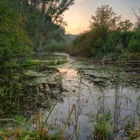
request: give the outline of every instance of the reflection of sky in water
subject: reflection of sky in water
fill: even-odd
[[[74,111],[72,116],[71,117],[69,125],[67,131],[71,133],[74,129],[75,124],[76,125],[80,126],[80,140],[86,140],[89,132],[89,127],[88,129],[89,123],[89,118],[95,114],[97,113],[97,109],[99,108],[99,105],[103,106],[106,111],[110,111],[113,115],[114,113],[114,109],[115,107],[117,111],[118,112],[117,108],[122,108],[121,112],[119,112],[119,116],[122,116],[118,119],[124,119],[125,116],[131,113],[133,113],[132,110],[136,110],[137,98],[139,95],[140,97],[140,93],[139,91],[137,92],[133,89],[132,88],[119,86],[119,88],[117,92],[115,87],[113,88],[108,87],[106,88],[102,88],[102,91],[96,86],[91,82],[83,79],[81,80],[76,70],[67,68],[59,68],[61,75],[62,73],[64,87],[67,91],[68,92],[63,92],[64,96],[64,102],[62,103],[58,103],[53,111],[51,119],[52,118],[53,118],[59,122],[59,124],[64,124],[72,107],[73,104],[76,104],[76,111]],[[116,94],[119,99],[117,107],[115,105]],[[78,118],[78,120],[76,123],[76,118]],[[104,101],[103,99],[102,97],[104,97]]]

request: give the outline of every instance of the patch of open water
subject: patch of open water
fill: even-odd
[[[63,79],[63,88],[66,90],[63,92],[64,98],[64,102],[62,103],[57,103],[50,118],[51,118],[50,122],[58,124],[59,126],[63,128],[63,127],[71,109],[73,104],[75,104],[76,108],[73,113],[67,128],[67,132],[69,133],[73,133],[73,139],[76,139],[78,137],[82,140],[90,140],[91,132],[93,131],[94,119],[97,114],[103,114],[106,110],[106,112],[110,112],[112,117],[111,119],[113,124],[118,125],[116,126],[121,127],[128,121],[126,117],[131,116],[130,118],[135,118],[136,121],[140,112],[140,91],[131,87],[122,85],[122,83],[121,82],[113,85],[105,86],[107,87],[101,86],[97,86],[92,80],[88,80],[81,75],[78,71],[77,67],[79,67],[79,63],[75,61],[75,59],[68,57],[69,61],[70,62],[63,65],[59,68],[59,69]],[[84,64],[83,69],[86,67]],[[92,73],[92,71],[89,72]],[[88,76],[91,77],[91,75]]]

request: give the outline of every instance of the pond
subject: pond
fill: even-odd
[[[0,113],[1,117],[10,116],[17,113],[23,114],[25,117],[30,119],[31,116],[36,116],[35,114],[40,111],[42,113],[41,116],[45,119],[49,113],[49,108],[56,104],[52,112],[47,125],[47,130],[48,128],[52,134],[56,131],[62,130],[66,127],[65,139],[75,140],[80,139],[80,140],[101,139],[116,139],[123,140],[128,138],[127,130],[132,130],[136,127],[138,127],[138,122],[140,118],[140,84],[139,82],[140,76],[139,72],[133,73],[125,72],[123,68],[115,66],[115,65],[107,67],[107,66],[94,63],[90,60],[85,60],[79,61],[77,57],[72,57],[65,53],[55,53],[51,54],[45,54],[39,59],[33,60],[32,63],[39,63],[39,65],[32,67],[28,67],[21,72],[21,69],[18,74],[17,69],[12,70],[11,74],[7,71],[7,76],[2,84],[6,84],[5,88],[6,92],[5,94],[0,94],[1,109]],[[2,122],[1,127],[5,126]],[[139,67],[138,65],[137,69],[138,71]],[[11,123],[8,124],[11,126]],[[103,135],[103,137],[99,136]],[[34,130],[34,124],[33,127]]]
[[[128,125],[132,125],[135,126],[140,118],[140,95],[139,84],[129,80],[125,72],[117,68],[111,67],[113,68],[108,68],[89,64],[83,61],[79,61],[75,58],[69,56],[65,54],[56,54],[59,55],[63,55],[67,56],[67,63],[61,65],[57,67],[62,77],[63,93],[62,91],[64,101],[61,103],[57,103],[51,115],[50,120],[51,123],[54,123],[54,125],[58,125],[59,128],[63,127],[69,115],[73,105],[76,105],[76,107],[72,114],[68,124],[67,131],[68,134],[72,134],[71,137],[73,139],[88,140],[94,138],[95,126],[97,126],[99,122],[99,118],[105,118],[107,114],[110,116],[107,121],[108,125],[110,125],[110,130],[108,131],[113,131],[115,128],[117,133],[112,136],[117,138],[115,139],[124,139],[125,135],[125,131],[122,135],[121,131]],[[48,112],[45,113],[48,114]]]

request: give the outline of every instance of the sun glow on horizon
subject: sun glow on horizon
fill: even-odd
[[[136,18],[132,10],[133,7],[134,9],[138,7],[139,4],[140,6],[140,0],[117,0],[119,1],[113,0],[105,0],[107,1],[102,0],[98,1],[99,0],[75,0],[75,4],[71,6],[69,10],[67,10],[64,14],[64,19],[67,23],[67,26],[65,26],[66,33],[73,34],[78,34],[83,32],[89,29],[90,22],[91,18],[91,15],[94,15],[97,8],[101,6],[102,5],[110,5],[113,9],[113,10],[117,15],[121,15],[122,16],[122,20],[130,19],[131,22],[134,23],[136,22]]]
[[[69,34],[75,34],[76,35],[81,33],[88,29],[88,26],[81,26],[77,24],[70,24],[67,26],[65,26],[66,33]]]

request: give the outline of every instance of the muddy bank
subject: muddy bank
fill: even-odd
[[[125,84],[129,86],[131,85],[134,86],[139,87],[140,83],[140,56],[133,56],[129,55],[131,56],[126,56],[122,58],[119,59],[121,60],[113,59],[109,59],[105,58],[101,60],[91,60],[91,59],[85,63],[87,63],[87,65],[91,65],[91,64],[95,66],[96,66],[97,70],[99,70],[97,69],[103,70],[103,69],[111,72],[112,71],[117,71],[123,73],[122,75],[126,77],[123,78],[123,82],[127,83]],[[113,77],[109,77],[112,79],[113,79]]]

